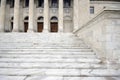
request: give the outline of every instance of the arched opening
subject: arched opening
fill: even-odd
[[[27,32],[28,28],[28,23],[29,17],[28,16],[24,18],[24,32]]]
[[[64,30],[63,28],[64,32],[73,32],[73,22],[71,17],[69,16],[65,16],[64,19],[64,28],[63,26]]]
[[[11,17],[11,22],[10,29],[11,33],[13,29],[13,23],[14,17]]]
[[[40,16],[41,17],[38,17],[37,21],[38,19],[37,24],[37,31],[39,32],[43,32],[43,22],[44,18]]]
[[[50,26],[50,32],[58,32],[58,18],[56,17],[52,17],[50,21],[51,21]]]

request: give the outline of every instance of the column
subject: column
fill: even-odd
[[[5,12],[6,4],[6,0],[1,0],[1,4],[0,17],[0,32],[4,32],[5,22]]]
[[[58,20],[59,32],[63,32],[63,0],[59,0],[59,19]]]
[[[74,30],[74,31],[78,29],[79,27],[78,23],[79,19],[79,15],[78,17],[79,13],[78,15],[79,10],[79,6],[78,3],[79,5],[79,0],[74,0],[73,4],[74,2],[73,7],[74,8],[73,11],[74,9],[73,18]]]
[[[28,32],[33,32],[34,22],[34,0],[29,0],[29,23]]]
[[[14,23],[13,28],[13,32],[18,32],[19,30],[19,17],[20,5],[20,0],[15,0],[14,5],[15,3],[14,10],[14,20],[13,25]]]
[[[48,32],[49,22],[49,4],[48,0],[44,0],[44,27],[43,32]]]

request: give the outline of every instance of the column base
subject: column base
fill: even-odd
[[[5,31],[1,30],[0,29],[0,33],[3,33]]]
[[[34,31],[29,29],[29,30],[26,31],[29,33],[34,33]]]
[[[49,33],[49,31],[47,30],[43,30],[43,33]]]
[[[12,30],[12,32],[20,32],[17,30]]]
[[[58,31],[58,33],[63,33],[63,31]]]
[[[3,27],[2,29],[0,25],[0,32],[5,32],[4,29]]]

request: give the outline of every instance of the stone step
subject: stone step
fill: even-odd
[[[15,54],[22,55],[20,54],[24,55],[22,54],[27,55],[29,54],[30,55],[32,54],[37,55],[35,54],[40,55],[44,55],[42,54],[46,55],[50,54],[48,55],[97,55],[93,52],[78,52],[80,51],[76,52],[64,51],[55,52],[57,51],[50,51],[52,52],[48,51],[0,51],[0,55],[5,55],[3,54],[7,55],[9,54],[14,55]]]
[[[72,62],[85,63],[101,63],[101,60],[97,59],[85,59],[87,58],[80,59],[76,59],[78,58],[74,59],[73,58],[69,59],[70,58],[66,59],[62,58],[63,59],[53,59],[55,58],[51,59],[46,58],[44,59],[39,58],[41,59],[35,58],[0,58],[0,62],[17,62],[15,63],[20,62],[59,62],[57,63],[61,62],[59,63],[66,62]]]
[[[12,47],[0,47],[0,50],[5,49],[9,49],[7,50],[12,49],[91,49],[88,47],[68,47],[70,46],[66,47],[61,47],[63,46],[59,47],[61,46],[49,47],[45,46],[45,47],[36,46],[32,46],[30,47],[16,47],[18,48]]]
[[[109,77],[72,77],[58,76],[44,76],[46,75],[38,76],[8,76],[2,75],[4,76],[0,76],[0,79],[3,80],[119,80],[120,78],[120,77],[113,77],[115,76]]]
[[[58,43],[60,44],[57,43],[45,44],[35,42],[27,43],[22,42],[24,43],[19,42],[21,43],[9,43],[3,42],[5,43],[0,43],[1,47],[0,45],[1,48],[3,44],[3,48],[4,46],[8,47],[6,46],[12,46],[12,45],[20,47],[23,46],[40,46],[38,47],[42,46],[40,47],[47,46],[45,47],[54,46],[65,46],[66,48],[66,46],[70,47],[68,46],[79,47],[88,47],[84,44],[76,43],[70,43],[72,42],[66,43]],[[27,41],[26,40],[26,42],[27,42]]]
[[[11,76],[9,75],[14,76],[57,76],[72,77],[87,77],[85,76],[90,77],[120,77],[120,68],[119,70],[109,69],[13,69],[15,68],[11,69],[5,68],[0,68],[0,75],[7,75]]]
[[[120,78],[120,77],[113,77],[115,76],[109,77],[62,77],[56,76],[58,77],[54,76],[35,76],[31,77],[27,77],[26,80],[40,80],[38,79],[43,80],[119,80]]]
[[[80,47],[84,48],[88,48],[88,46],[84,45],[74,45],[76,44],[72,45],[67,45],[63,44],[59,45],[60,44],[52,45],[41,45],[43,44],[39,45],[28,45],[30,44],[26,45],[28,44],[24,45],[26,44],[22,45],[17,45],[19,44],[13,45],[14,44],[8,45],[5,43],[6,44],[2,44],[1,43],[0,48],[16,48],[29,47],[27,48],[32,47],[77,47],[82,48]]]
[[[50,55],[48,54],[49,55],[45,54],[47,55],[41,54],[29,54],[31,55],[27,54],[26,55],[24,54],[13,54],[15,55],[11,54],[0,54],[0,58],[89,58],[87,59],[92,58],[97,58],[96,55],[62,55],[60,54],[56,55],[58,54],[52,55]]]
[[[14,51],[21,51],[19,52],[23,51],[21,52],[26,51],[34,52],[37,51],[37,52],[40,51],[38,52],[45,51],[56,51],[63,52],[67,51],[70,52],[68,51],[73,52],[93,52],[93,50],[89,49],[63,49],[65,48],[61,49],[60,48],[58,49],[52,49],[54,48],[48,49],[43,49],[45,48],[41,49],[31,49],[27,48],[29,49],[0,49],[1,53],[3,51],[7,52],[11,51],[9,52]]]
[[[63,63],[65,62],[61,63],[41,63],[43,62],[39,63],[40,62],[36,63],[23,63],[25,62],[21,63],[16,63],[12,62],[6,63],[1,62],[0,64],[0,68],[12,68],[16,69],[14,68],[21,69],[104,69],[108,67],[104,64],[99,64],[91,63],[93,64],[89,63]]]

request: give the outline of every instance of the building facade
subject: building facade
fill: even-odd
[[[87,1],[81,0],[0,0],[0,21],[0,31],[3,32],[72,32],[76,30],[86,23],[89,19],[93,18],[98,12],[107,6],[114,7],[120,7],[119,5],[119,1],[98,1],[90,0],[92,1],[86,0]]]

